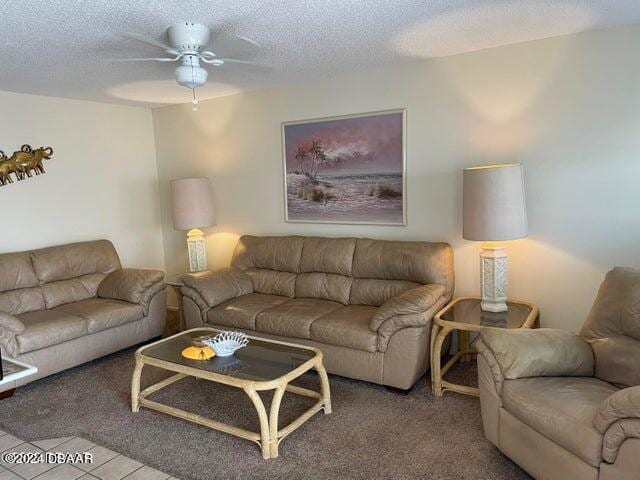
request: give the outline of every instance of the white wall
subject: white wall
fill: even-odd
[[[209,262],[215,268],[227,263],[238,234],[304,234],[402,239],[445,240],[454,245],[458,295],[479,293],[478,244],[461,239],[461,173],[464,166],[490,162],[522,162],[525,168],[530,228],[529,238],[508,243],[510,258],[510,295],[540,304],[543,325],[578,330],[604,273],[613,265],[640,266],[640,28],[620,28],[514,45],[455,56],[230,96],[200,103],[199,112],[192,112],[188,104],[153,110],[163,219],[166,265],[170,273],[187,269],[184,233],[172,230],[168,186],[169,179],[200,175],[210,176],[214,182],[219,224],[208,231]],[[388,109],[406,107],[408,130],[408,227],[286,224],[284,217],[280,123],[286,121]]]
[[[164,255],[161,234],[155,149],[151,111],[147,109],[46,97],[0,92],[0,148],[9,156],[24,143],[39,146],[50,146],[55,150],[52,159],[45,161],[46,174],[9,185],[0,187],[0,252],[16,251],[75,241],[107,238],[113,241],[125,266],[164,268]]]

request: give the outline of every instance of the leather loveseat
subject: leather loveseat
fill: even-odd
[[[154,270],[122,269],[119,258],[111,242],[103,240],[63,245],[25,252],[0,254],[0,346],[3,355],[36,366],[39,373],[15,384],[7,384],[0,388],[4,390],[52,374],[160,335],[164,332],[166,313],[166,296],[163,272]]]
[[[432,316],[450,300],[454,289],[453,256],[451,246],[445,243],[386,241],[366,239],[289,236],[277,237],[242,236],[236,246],[229,268],[202,276],[184,276],[182,290],[184,315],[187,329],[206,324],[227,330],[239,330],[258,336],[315,346],[323,351],[326,369],[331,373],[408,390],[429,367],[429,338]]]
[[[554,480],[639,480],[640,476],[640,270],[617,267],[607,274],[579,336],[556,329],[520,330],[481,329],[481,339],[477,342],[480,396],[485,437],[535,478]]]

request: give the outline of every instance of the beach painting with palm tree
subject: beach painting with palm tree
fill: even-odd
[[[393,110],[388,111],[284,123],[282,127],[286,202],[285,215],[288,222],[361,223],[370,224],[406,225],[405,158],[405,110]]]

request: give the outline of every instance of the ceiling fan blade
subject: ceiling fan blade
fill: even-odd
[[[238,35],[226,34],[221,34],[215,37],[214,37],[211,43],[211,50],[221,55],[231,56],[246,55],[252,55],[257,53],[264,48],[263,46],[257,42],[246,37]]]
[[[157,58],[115,58],[107,59],[107,61],[114,62],[119,62],[142,61],[150,61],[167,62],[171,62],[179,60],[180,56],[176,56],[175,58],[169,58],[165,57]]]
[[[178,51],[169,45],[165,43],[155,39],[146,37],[142,35],[135,33],[127,33],[123,35],[131,39],[156,47],[161,48],[169,53],[178,54]]]
[[[272,71],[273,67],[255,62],[236,59],[226,58],[217,58],[209,60],[205,59],[201,59],[203,62],[215,65],[216,66],[222,66],[228,64],[236,64],[243,67],[266,73]],[[219,63],[222,62],[222,64]]]

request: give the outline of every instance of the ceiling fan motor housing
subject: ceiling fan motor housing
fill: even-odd
[[[209,45],[211,38],[211,32],[209,28],[205,26],[188,22],[184,22],[171,25],[168,29],[167,33],[170,45],[182,53],[195,53],[201,51]]]

